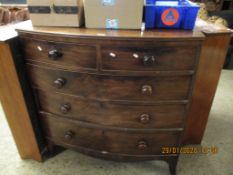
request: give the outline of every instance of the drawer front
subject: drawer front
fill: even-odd
[[[31,60],[43,62],[67,68],[78,69],[96,69],[96,48],[95,46],[83,45],[78,45],[70,43],[63,43],[44,41],[34,40],[23,38],[21,38],[21,42],[24,55],[27,59],[31,59]]]
[[[130,132],[122,132],[110,130],[103,130],[100,125],[100,128],[92,128],[84,127],[79,124],[69,120],[65,120],[60,118],[48,116],[43,116],[41,118],[44,129],[44,132],[48,138],[52,140],[59,145],[60,143],[63,146],[84,147],[85,148],[103,152],[105,153],[109,152],[110,153],[129,154],[134,155],[160,155],[162,147],[174,147],[178,146],[180,137],[182,132],[178,131],[158,131],[154,133]]]
[[[49,93],[38,91],[38,98],[41,111],[58,115],[67,118],[76,119],[80,121],[91,123],[99,124],[108,126],[130,128],[182,128],[184,119],[186,105],[177,104],[169,105],[143,105],[133,105],[115,104],[107,102],[101,102],[85,100],[78,98],[61,94],[55,93]]]
[[[108,70],[119,70],[142,71],[166,71],[189,70],[193,70],[195,67],[197,61],[197,57],[199,53],[199,45],[189,45],[188,43],[184,43],[184,44],[180,46],[175,44],[165,44],[152,47],[151,46],[145,47],[131,47],[125,46],[127,47],[118,46],[120,47],[108,46],[103,46],[102,49],[103,69]]]
[[[171,76],[167,77],[163,76],[157,77],[132,77],[110,76],[92,75],[77,73],[42,67],[30,65],[28,67],[28,74],[31,78],[33,86],[37,87],[43,90],[48,90],[53,93],[54,91],[92,99],[115,100],[132,100],[143,101],[166,100],[181,100],[188,99],[189,95],[190,87],[192,78],[189,76]]]

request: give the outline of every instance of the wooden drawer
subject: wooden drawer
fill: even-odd
[[[167,71],[190,70],[194,70],[197,62],[197,59],[199,55],[200,43],[190,44],[186,42],[180,43],[178,42],[174,43],[170,42],[164,43],[156,44],[152,46],[151,45],[139,47],[119,46],[115,47],[111,45],[106,46],[102,46],[102,58],[103,66],[102,66],[104,70],[120,70],[141,71]]]
[[[79,45],[72,43],[63,43],[46,41],[34,40],[26,38],[21,38],[21,43],[24,55],[26,59],[30,59],[36,61],[43,62],[47,63],[66,68],[79,69],[96,69],[96,48],[95,46],[87,45]]]
[[[149,132],[147,129],[145,132],[139,131],[133,131],[127,132],[121,131],[107,130],[101,126],[97,127],[93,127],[82,126],[80,123],[70,120],[59,118],[55,116],[43,116],[41,118],[45,133],[47,137],[57,144],[63,146],[82,147],[102,152],[103,153],[114,153],[134,155],[160,155],[162,147],[174,147],[178,146],[180,137],[182,132],[178,131],[157,131]]]
[[[191,76],[172,76],[167,77],[163,76],[153,77],[135,77],[113,76],[93,75],[71,72],[32,65],[28,65],[28,73],[34,86],[43,90],[52,92],[56,91],[57,92],[64,93],[72,95],[79,96],[91,99],[114,100],[132,100],[143,101],[166,100],[181,100],[188,99],[189,97],[191,81],[192,80]]]
[[[86,100],[65,95],[56,93],[48,93],[40,91],[37,91],[37,95],[39,102],[41,112],[46,112],[58,115],[67,118],[76,119],[80,121],[98,124],[109,126],[117,127],[132,128],[183,128],[183,124],[186,106],[181,104],[153,105],[147,105],[117,104],[106,102],[102,102]]]

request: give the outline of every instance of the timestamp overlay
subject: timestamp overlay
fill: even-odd
[[[205,146],[201,147],[162,147],[161,149],[161,153],[165,155],[166,154],[217,154],[219,152],[219,148],[215,146],[207,147],[208,146]]]

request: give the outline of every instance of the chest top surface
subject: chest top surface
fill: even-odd
[[[212,24],[206,22],[202,20],[197,20],[195,29],[193,31],[175,30],[163,30],[165,29],[157,30],[149,30],[142,32],[139,30],[114,30],[94,29],[76,28],[54,27],[33,27],[31,21],[27,21],[23,22],[13,25],[11,25],[0,27],[0,42],[5,42],[12,38],[17,37],[16,29],[20,33],[43,34],[50,35],[54,35],[70,37],[82,37],[86,38],[90,37],[103,38],[112,38],[112,39],[116,38],[120,39],[121,38],[125,39],[129,38],[136,39],[140,38],[149,39],[187,39],[185,40],[192,39],[204,39],[205,35],[216,34],[229,34],[233,31],[225,27]]]
[[[115,39],[113,38],[122,39],[165,39],[163,40],[170,39],[202,39],[204,38],[204,34],[199,30],[190,31],[172,30],[148,30],[144,31],[136,30],[113,30],[97,29],[75,28],[53,27],[34,27],[32,26],[30,21],[29,21],[22,23],[16,27],[16,30],[20,33],[39,34],[54,35],[70,37],[94,38],[103,39],[105,38],[110,39]]]

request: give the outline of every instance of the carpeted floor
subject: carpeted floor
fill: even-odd
[[[71,150],[68,150],[48,160],[44,163],[38,163],[34,161],[28,160],[25,161],[21,160],[18,154],[1,108],[0,109],[0,169],[0,175],[169,175],[168,167],[166,163],[158,161],[154,161],[137,163],[119,163],[100,160],[83,155]],[[233,97],[233,71],[228,71],[224,70],[222,74],[220,82],[211,112],[207,128],[202,145],[208,147],[214,146],[219,148],[219,152],[216,154],[211,154],[207,155],[203,154],[189,155],[181,155],[179,160],[177,174],[180,175],[233,175]]]

